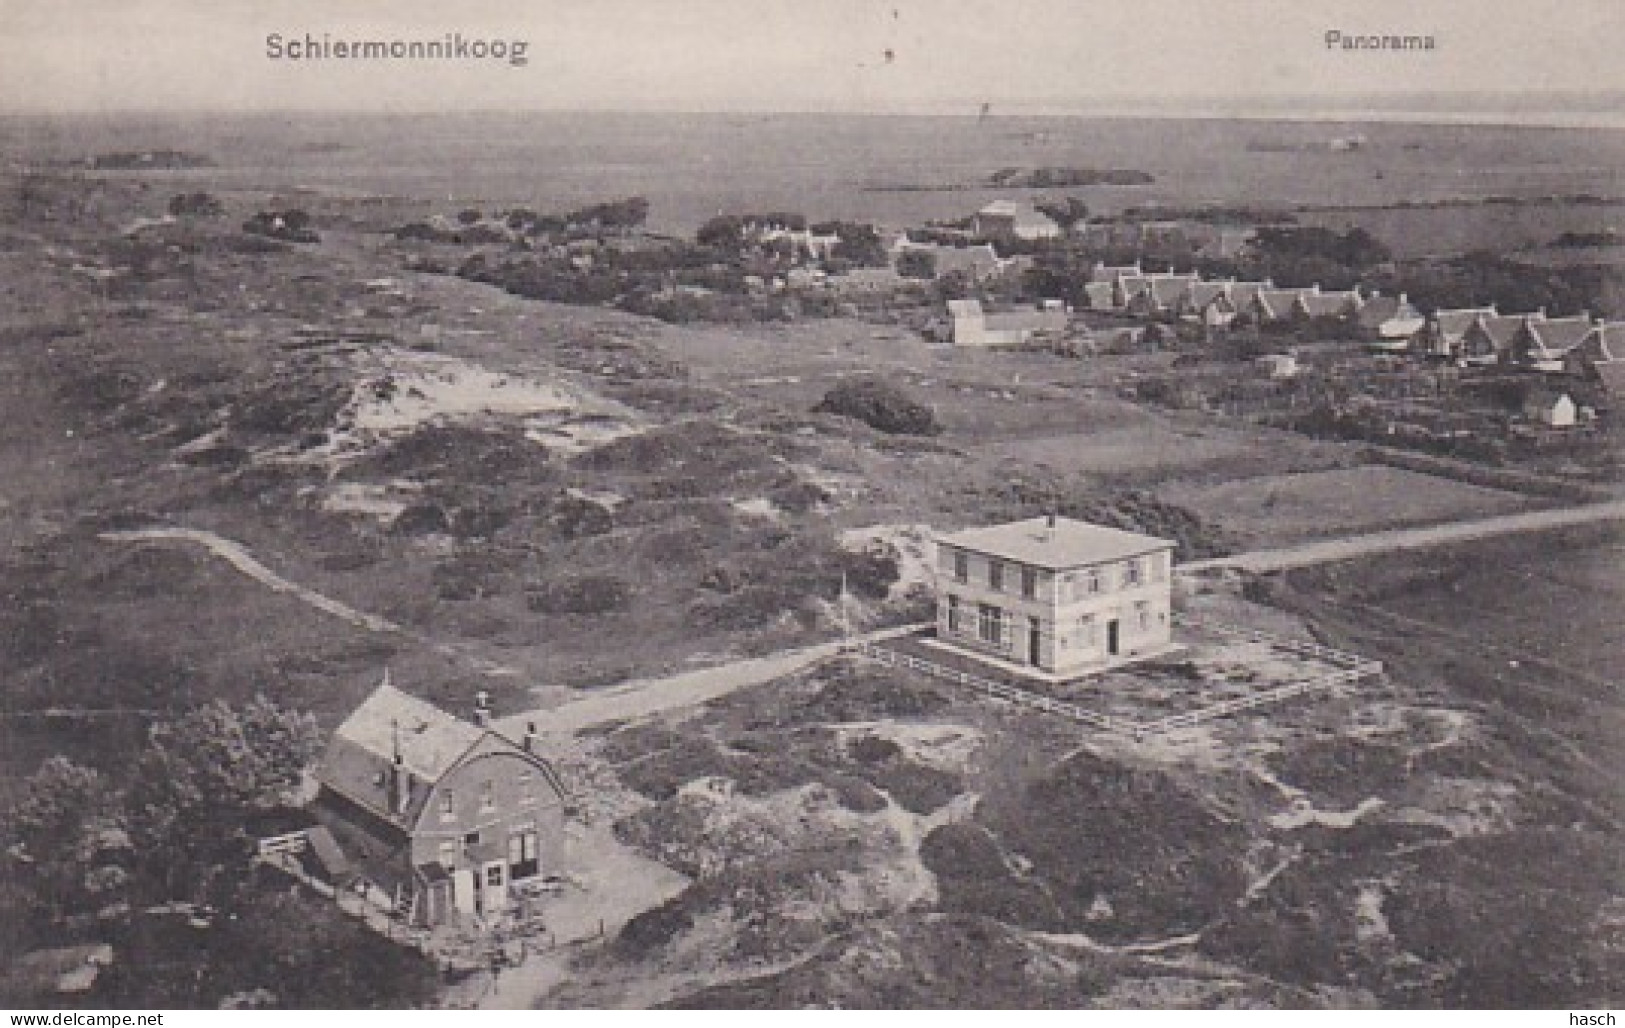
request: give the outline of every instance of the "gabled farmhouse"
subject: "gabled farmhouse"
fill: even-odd
[[[1299,296],[1309,290],[1300,288],[1295,289],[1265,288],[1257,290],[1254,294],[1251,306],[1248,312],[1254,323],[1261,325],[1281,323],[1293,318]]]
[[[1292,318],[1300,322],[1306,322],[1330,319],[1350,319],[1357,315],[1365,300],[1359,289],[1349,290],[1323,291],[1316,285],[1307,290],[1300,290],[1292,308]]]
[[[1589,315],[1583,314],[1570,317],[1558,318],[1529,319],[1519,330],[1511,345],[1512,357],[1514,361],[1542,371],[1563,372],[1566,355],[1580,345],[1596,326]]]
[[[534,732],[518,744],[490,728],[483,703],[476,710],[477,723],[461,720],[390,685],[386,679],[336,730],[316,771],[320,789],[311,811],[343,854],[323,863],[347,867],[346,880],[333,884],[363,894],[421,926],[443,924],[461,915],[493,916],[508,907],[511,885],[560,872],[567,793],[552,766],[538,753]]]
[[[1455,355],[1458,362],[1468,365],[1488,365],[1507,362],[1519,333],[1527,323],[1544,319],[1544,311],[1533,314],[1513,315],[1479,314],[1461,335]]]
[[[1049,676],[1079,674],[1166,651],[1171,647],[1170,588],[1173,541],[1051,515],[954,533],[937,539],[937,630],[941,642]]]
[[[1200,282],[1200,276],[1193,272],[1188,274],[1168,273],[1151,274],[1143,276],[1134,295],[1127,300],[1126,308],[1129,313],[1143,317],[1165,316],[1176,312],[1190,287]]]
[[[1625,322],[1605,322],[1596,325],[1587,338],[1566,355],[1565,363],[1570,373],[1583,378],[1593,378],[1601,384],[1605,393],[1612,399],[1625,395]]]
[[[1411,338],[1424,327],[1425,319],[1420,310],[1410,303],[1405,293],[1396,296],[1374,295],[1365,300],[1355,317],[1362,336],[1376,349],[1400,352],[1409,349]]]
[[[1454,360],[1460,355],[1465,334],[1481,316],[1499,317],[1497,309],[1492,305],[1484,307],[1450,309],[1444,308],[1435,311],[1427,319],[1422,329],[1414,338],[1414,349],[1419,355]]]

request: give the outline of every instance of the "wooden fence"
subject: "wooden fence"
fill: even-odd
[[[1381,675],[1384,670],[1382,663],[1309,642],[1281,638],[1251,629],[1203,622],[1176,616],[1176,623],[1203,631],[1262,644],[1327,663],[1338,670],[1244,696],[1237,697],[1187,712],[1145,722],[1111,716],[1028,689],[987,678],[898,651],[880,643],[864,641],[852,644],[852,650],[886,665],[906,668],[977,691],[1000,701],[1054,715],[1140,741],[1149,735],[1155,735],[1326,689]]]

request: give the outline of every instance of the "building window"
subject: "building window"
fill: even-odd
[[[969,581],[969,562],[968,555],[963,551],[954,551],[953,557],[954,563],[954,575],[957,580],[963,583]]]
[[[480,844],[481,840],[481,833],[477,830],[465,834],[463,838],[463,843],[468,846],[475,846]]]
[[[947,599],[947,626],[950,634],[960,634],[962,628],[961,621],[960,601],[958,597],[950,595]]]
[[[527,826],[516,826],[515,834],[510,835],[508,845],[508,860],[510,867],[510,878],[517,880],[531,877],[539,873],[539,837],[536,831],[532,830]]]
[[[1090,595],[1099,595],[1103,590],[1104,580],[1099,568],[1091,568],[1086,573],[1086,592]]]
[[[440,813],[443,818],[448,818],[454,816],[455,812],[455,799],[454,792],[449,789],[441,793],[440,804]]]
[[[989,584],[991,589],[995,591],[1002,591],[1004,587],[1004,567],[998,560],[989,560]]]
[[[449,868],[455,866],[459,853],[459,847],[457,841],[453,839],[449,839],[439,842],[439,860],[442,865]]]
[[[1141,631],[1147,631],[1150,627],[1151,618],[1149,602],[1144,601],[1140,601],[1135,604],[1135,612],[1138,626]]]
[[[536,798],[534,786],[534,776],[528,772],[519,776],[520,799],[522,804],[530,804],[535,802]]]
[[[1136,559],[1132,559],[1124,563],[1123,572],[1123,578],[1124,588],[1131,588],[1142,584],[1142,567],[1140,561]]]
[[[1158,582],[1165,580],[1167,569],[1167,554],[1156,554],[1150,557],[1152,580]]]
[[[1036,599],[1037,595],[1038,574],[1035,569],[1023,567],[1021,571],[1021,584],[1022,596],[1026,599]]]
[[[487,812],[494,810],[496,805],[494,790],[494,783],[490,780],[484,780],[481,785],[481,794],[480,805],[482,811]]]
[[[492,887],[498,887],[504,884],[504,868],[500,863],[486,868],[485,877],[487,886]]]
[[[995,606],[982,603],[979,607],[978,628],[978,637],[984,643],[996,646],[1002,644],[1002,637],[1003,619],[1001,610]]]

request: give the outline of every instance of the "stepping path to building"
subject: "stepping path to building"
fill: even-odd
[[[1625,519],[1625,499],[1590,505],[1509,515],[1410,529],[1393,530],[1308,543],[1293,547],[1259,551],[1179,564],[1177,570],[1184,572],[1232,569],[1260,573],[1273,572],[1373,555],[1518,533],[1539,531]]]

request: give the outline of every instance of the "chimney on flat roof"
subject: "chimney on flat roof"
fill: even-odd
[[[482,728],[489,727],[491,717],[489,692],[482,690],[475,693],[474,721]]]

